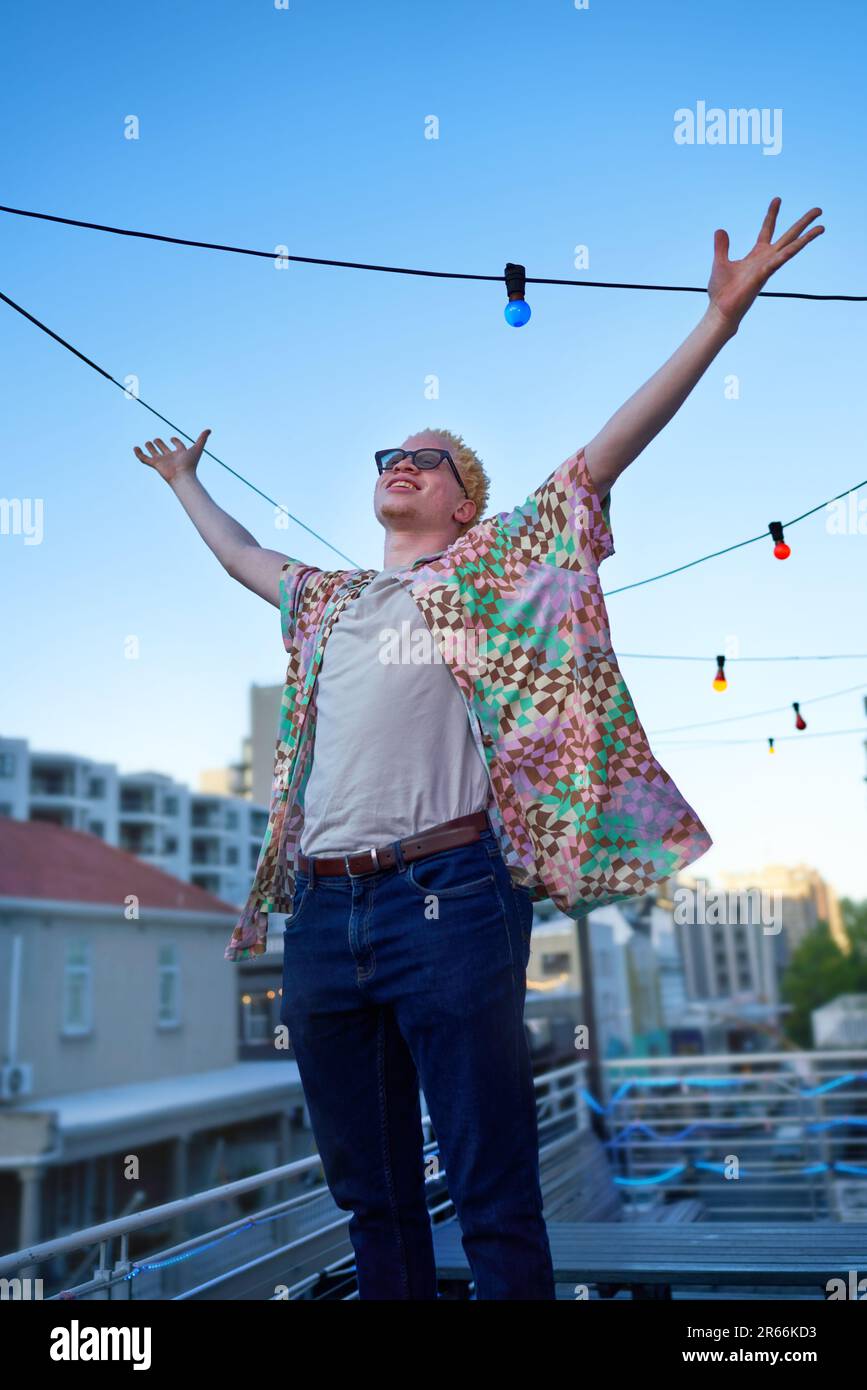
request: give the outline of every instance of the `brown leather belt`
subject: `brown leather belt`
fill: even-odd
[[[480,832],[492,828],[487,812],[483,810],[441,824],[417,835],[405,838],[399,841],[404,861],[408,863],[447,849],[471,843],[479,839]],[[323,857],[298,855],[297,868],[309,877],[313,865],[313,876],[357,876],[392,868],[398,862],[393,843],[385,846],[343,856]]]

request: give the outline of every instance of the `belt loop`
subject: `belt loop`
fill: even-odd
[[[406,867],[406,863],[404,857],[400,840],[398,838],[392,845],[395,856],[395,866],[399,872],[403,872]]]
[[[308,876],[310,887],[315,889],[316,879],[315,857],[310,856],[308,859]]]

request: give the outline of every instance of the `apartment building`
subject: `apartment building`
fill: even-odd
[[[229,903],[242,905],[247,897],[267,825],[268,806],[234,795],[194,790],[158,771],[121,774],[114,764],[93,760],[76,754],[33,750],[26,739],[0,738],[0,815],[23,821],[47,823],[87,833]]]

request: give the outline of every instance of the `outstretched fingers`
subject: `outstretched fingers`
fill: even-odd
[[[824,232],[825,227],[821,225],[813,228],[804,235],[800,236],[789,244],[780,249],[778,243],[774,260],[774,269],[783,264],[801,251],[806,245]]]
[[[139,446],[134,446],[133,451],[135,455],[142,463],[153,463],[165,457],[176,458],[190,447],[197,449],[200,454],[211,431],[209,427],[203,430],[191,447],[178,436],[171,436],[171,443],[174,447],[170,448],[160,436],[146,442],[147,455]]]
[[[147,441],[145,446],[148,451],[146,456],[138,446],[134,446],[134,454],[143,462],[148,463],[160,458],[162,455],[170,452],[167,447],[161,439],[157,439],[154,441]],[[158,444],[161,448],[156,447]]]
[[[788,246],[799,238],[801,234],[817,217],[821,215],[822,209],[815,207],[800,218],[785,232],[781,236],[773,246],[773,250],[780,250]]]

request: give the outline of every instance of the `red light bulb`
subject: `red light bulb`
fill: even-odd
[[[807,728],[806,722],[801,715],[798,702],[793,702],[793,709],[796,715],[795,722],[795,729],[801,731]]]
[[[773,552],[775,557],[780,560],[785,560],[790,556],[791,552],[789,545],[785,542],[782,523],[776,521],[769,523],[768,529],[772,539],[775,543]]]

